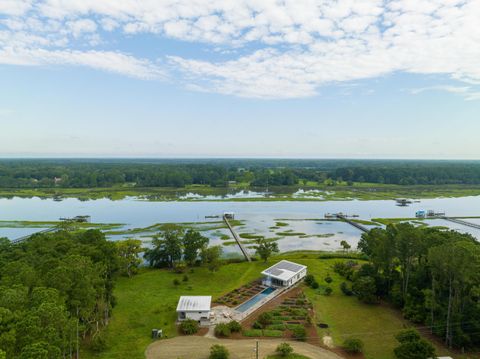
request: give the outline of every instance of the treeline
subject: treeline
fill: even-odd
[[[113,295],[114,278],[121,268],[116,243],[107,241],[102,233],[96,230],[90,230],[80,233],[73,233],[62,231],[50,234],[39,234],[20,244],[11,244],[7,239],[0,239],[0,352],[6,353],[6,358],[71,358],[75,356],[79,341],[88,340],[93,347],[102,345],[100,330],[108,323],[111,310],[115,303]]]
[[[351,185],[357,182],[406,185],[427,184],[433,185],[444,184],[480,184],[480,162],[470,161],[392,161],[338,160],[203,160],[197,160],[0,160],[0,188],[94,188],[120,186],[143,187],[171,187],[180,188],[190,185],[207,185],[213,187],[226,187],[234,183],[239,183],[256,187],[281,186],[289,186],[309,183],[334,185],[339,182],[346,182]]]
[[[353,282],[349,284],[343,282],[341,288],[346,295],[356,294],[360,300],[369,303],[376,303],[381,297],[401,309],[405,318],[428,327],[432,333],[442,338],[449,347],[464,348],[478,348],[480,343],[480,245],[471,235],[431,228],[421,228],[406,223],[387,226],[385,229],[374,229],[363,235],[358,248],[369,257],[370,263],[359,266],[338,263],[334,270]]]

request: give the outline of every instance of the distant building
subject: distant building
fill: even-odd
[[[178,321],[183,321],[187,319],[191,319],[196,321],[200,324],[208,324],[210,315],[211,305],[212,296],[181,296],[178,303],[177,308],[177,313]]]
[[[261,272],[264,277],[263,282],[264,285],[274,287],[288,287],[294,285],[305,277],[307,273],[307,267],[303,265],[292,262],[285,260],[279,262],[263,271]]]

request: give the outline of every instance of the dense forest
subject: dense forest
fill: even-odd
[[[77,337],[81,340],[88,338],[93,346],[100,344],[100,329],[108,323],[110,312],[115,303],[113,295],[114,277],[119,272],[121,263],[116,243],[107,241],[102,233],[96,230],[91,230],[80,233],[62,231],[50,234],[39,234],[22,243],[13,245],[6,239],[0,239],[0,352],[6,353],[7,358],[71,358],[77,350]]]
[[[332,185],[340,181],[349,183],[362,182],[382,184],[414,185],[464,184],[480,184],[480,162],[472,161],[414,161],[358,160],[290,160],[245,159],[151,160],[140,159],[130,160],[95,160],[91,159],[61,160],[11,160],[0,160],[0,188],[95,188],[120,186],[141,187],[169,187],[180,188],[190,185],[206,185],[214,187],[224,187],[236,183],[254,187],[287,186],[310,183]]]
[[[426,326],[433,333],[442,338],[448,347],[465,348],[478,348],[480,344],[480,245],[471,235],[438,229],[418,227],[405,223],[388,226],[384,229],[374,229],[363,235],[358,248],[369,257],[370,263],[362,266],[355,271],[347,266],[338,265],[336,270],[352,281],[351,290],[344,283],[342,289],[346,294],[355,293],[363,302],[374,303],[381,297],[400,308],[407,319]]]

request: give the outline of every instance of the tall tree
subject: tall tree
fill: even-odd
[[[167,266],[172,269],[178,261],[182,259],[182,246],[181,239],[183,232],[179,229],[167,229],[156,238],[155,237],[152,241],[153,248],[145,250],[145,257],[149,262],[151,266],[159,268],[160,267]]]
[[[139,265],[143,262],[139,255],[143,250],[142,246],[141,248],[142,243],[140,240],[132,239],[127,239],[125,240],[117,241],[116,244],[118,252],[119,260],[119,264],[121,272],[129,277],[136,273],[137,273]]]
[[[188,230],[183,237],[182,242],[184,250],[183,255],[185,260],[189,265],[193,265],[198,257],[201,249],[208,244],[209,240],[207,237],[203,236],[197,231],[192,230]]]
[[[256,244],[254,248],[255,248],[256,252],[260,257],[262,259],[266,262],[270,256],[274,253],[280,252],[279,251],[278,244],[275,242],[264,238],[260,238],[256,240]]]

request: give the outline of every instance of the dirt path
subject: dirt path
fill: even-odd
[[[238,340],[228,339],[215,339],[203,337],[191,336],[181,336],[175,338],[157,341],[149,346],[145,353],[147,359],[207,359],[209,354],[209,348],[214,344],[220,344],[227,347],[231,355],[230,359],[251,359],[255,358],[255,354],[254,350],[256,341],[252,339],[242,339]],[[297,353],[304,355],[312,359],[342,359],[339,355],[310,344],[301,342],[289,342]],[[263,358],[268,355],[273,354],[277,345],[283,341],[279,339],[272,339],[270,340],[259,340],[259,358]]]

